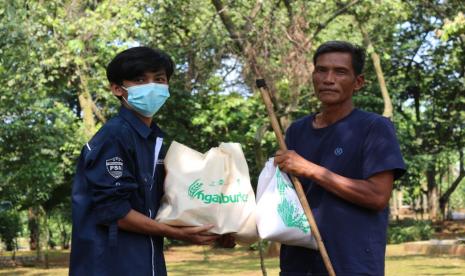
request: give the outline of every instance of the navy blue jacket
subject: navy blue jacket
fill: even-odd
[[[132,209],[148,216],[154,218],[158,210],[163,190],[163,184],[165,173],[163,162],[164,154],[161,148],[163,135],[160,129],[153,123],[150,129],[128,109],[121,107],[119,114],[107,122],[83,148],[80,156],[72,189],[72,210],[73,226],[69,275],[166,275],[166,269],[163,254],[163,236],[149,236],[125,231],[117,228],[117,221],[122,218]]]
[[[290,150],[294,150],[303,157],[337,174],[354,179],[367,179],[374,174],[385,171],[393,171],[395,180],[405,172],[405,167],[393,125],[388,119],[376,114],[354,109],[348,116],[333,124],[324,128],[313,128],[312,123],[315,115],[309,115],[294,122],[288,129],[286,135],[286,142]],[[339,197],[323,188],[309,179],[300,178],[329,256],[332,262],[336,275],[384,275],[384,264],[386,241],[386,233],[388,222],[388,209],[379,212],[358,206]],[[318,251],[300,247],[282,245],[280,263],[282,276],[327,275],[323,261]]]

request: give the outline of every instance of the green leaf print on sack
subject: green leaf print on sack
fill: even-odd
[[[234,194],[224,194],[220,191],[216,191],[220,193],[213,193],[207,194],[203,189],[203,183],[200,179],[196,179],[189,187],[187,192],[189,197],[193,200],[196,199],[200,200],[206,204],[234,204],[243,203],[247,202],[249,198],[249,194],[239,192]],[[220,179],[219,181],[212,181],[213,185],[208,186],[219,186],[224,185],[224,180]],[[239,184],[239,180],[237,183]]]
[[[302,232],[307,233],[311,230],[307,219],[305,215],[298,207],[298,205],[291,201],[286,198],[286,189],[290,189],[294,190],[294,187],[284,179],[278,167],[276,173],[277,188],[279,192],[280,198],[280,203],[278,204],[277,211],[283,222],[287,227],[294,227],[300,229]]]
[[[284,196],[284,195],[286,188],[294,189],[294,188],[291,183],[286,182],[283,177],[278,167],[277,166],[276,174],[277,186],[279,193],[281,197]]]
[[[188,189],[188,193],[189,197],[194,198],[199,191],[201,191],[202,185],[203,185],[201,181],[200,183],[200,179],[197,179],[190,185]]]

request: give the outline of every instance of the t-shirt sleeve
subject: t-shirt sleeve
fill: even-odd
[[[398,141],[396,136],[394,127],[390,120],[384,117],[380,117],[375,120],[370,127],[365,140],[363,150],[363,178],[366,179],[375,174],[380,172],[392,170],[394,173],[394,180],[395,180],[402,176],[405,172],[405,166]]]
[[[285,132],[285,143],[288,149],[292,149],[291,140],[291,131],[292,125],[290,125]]]
[[[132,160],[123,141],[116,138],[109,138],[100,145],[92,149],[88,159],[86,161],[85,174],[91,191],[93,211],[99,224],[110,224],[122,218],[132,209],[129,200],[132,194],[138,188],[134,174],[134,160]]]

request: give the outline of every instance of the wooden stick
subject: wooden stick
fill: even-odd
[[[292,184],[293,183],[297,193],[300,202],[303,208],[309,224],[318,245],[319,250],[323,260],[325,266],[330,276],[334,276],[336,275],[329,257],[323,242],[312,212],[308,202],[301,184],[297,177],[291,175]],[[286,146],[280,125],[274,112],[273,106],[268,89],[264,80],[259,78],[256,82],[257,86],[259,89],[267,110],[268,115],[273,129],[277,138],[280,149],[287,150],[287,146]]]

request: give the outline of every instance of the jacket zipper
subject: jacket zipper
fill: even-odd
[[[150,234],[149,238],[150,236],[151,248],[151,256],[152,272],[152,276],[155,276],[154,263],[154,246],[152,237]],[[149,215],[152,220],[152,212],[150,208],[149,210]]]
[[[150,191],[152,191],[153,185],[155,181],[155,172],[159,154],[163,141],[163,137],[157,137],[156,140],[154,150],[154,161],[153,165],[152,182],[150,187]],[[150,234],[151,249],[151,253],[152,259],[151,257],[152,271],[152,276],[155,276],[154,259],[154,245],[152,236]],[[149,209],[149,216],[151,220],[152,218],[152,211],[150,207]]]

